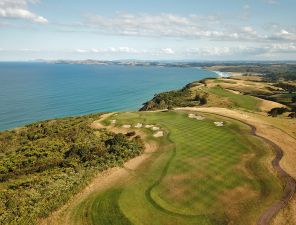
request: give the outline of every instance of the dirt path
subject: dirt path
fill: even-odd
[[[117,167],[108,169],[105,171],[98,173],[88,186],[79,193],[74,196],[63,206],[58,210],[54,212],[48,217],[44,219],[39,220],[37,224],[42,225],[72,225],[72,213],[75,208],[85,199],[91,194],[106,190],[106,189],[115,185],[116,184],[121,184],[129,178],[132,170],[136,170],[139,165],[149,158],[151,153],[157,150],[158,146],[155,142],[151,141],[147,142],[146,140],[145,145],[145,150],[143,154],[132,159],[126,162],[123,167]],[[101,122],[109,117],[115,113],[109,113],[107,114],[103,114],[100,119],[92,123],[91,126],[95,129],[100,129],[105,128],[113,132],[118,133],[126,133],[129,129],[118,128],[111,126],[104,126]],[[139,135],[143,138],[145,138],[146,134],[138,129],[132,129]]]
[[[285,185],[283,194],[280,200],[275,202],[264,212],[261,215],[257,221],[257,225],[264,225],[271,224],[272,220],[280,211],[282,209],[287,206],[289,202],[293,197],[295,193],[296,189],[296,183],[295,179],[291,176],[281,167],[280,162],[283,157],[284,153],[281,147],[277,145],[277,144],[267,137],[258,134],[257,129],[258,123],[251,123],[253,122],[248,115],[238,114],[232,111],[231,113],[226,109],[219,110],[216,108],[179,108],[176,110],[186,110],[203,112],[207,112],[229,118],[237,120],[251,127],[252,129],[252,134],[262,139],[274,149],[275,153],[275,157],[272,161],[272,165],[280,177],[283,181]]]

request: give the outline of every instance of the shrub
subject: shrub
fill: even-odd
[[[283,114],[283,113],[287,112],[288,109],[283,107],[279,108],[272,108],[268,113],[269,116],[276,117],[279,115]]]
[[[131,139],[122,134],[115,134],[105,130],[95,131],[88,124],[99,118],[100,114],[86,116],[44,121],[29,125],[16,131],[10,131],[0,132],[0,188],[0,224],[34,224],[38,217],[45,216],[64,203],[84,186],[96,172],[116,165],[120,165],[130,158],[140,154],[144,150],[141,138],[137,136]]]
[[[289,114],[288,117],[292,118],[296,118],[296,112],[293,112]]]
[[[131,131],[127,133],[126,134],[127,137],[131,137],[136,135],[136,132],[135,131]]]

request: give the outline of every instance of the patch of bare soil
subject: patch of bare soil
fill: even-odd
[[[99,173],[95,177],[87,187],[79,193],[74,196],[62,207],[58,210],[54,212],[48,217],[44,219],[40,219],[38,222],[39,225],[71,225],[71,214],[72,210],[76,208],[78,204],[88,197],[91,194],[95,192],[97,193],[117,184],[120,184],[126,181],[130,176],[129,170],[134,170],[142,164],[146,159],[150,157],[150,153],[156,151],[158,147],[157,142],[150,141],[145,143],[145,150],[143,154],[130,160],[124,164],[123,168],[115,167]],[[107,114],[103,114],[100,119],[92,123],[91,127],[95,129],[101,129],[106,128],[113,132],[118,133],[126,133],[127,129],[123,128],[119,128],[112,126],[105,126],[100,123],[109,117],[114,113],[109,113]],[[139,130],[135,130],[136,134],[141,136],[142,138],[147,137],[145,133]]]

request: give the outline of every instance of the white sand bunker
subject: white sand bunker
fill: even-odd
[[[110,120],[111,124],[116,124],[116,120],[114,119],[115,120]]]
[[[151,129],[154,131],[160,130],[160,128],[155,126],[154,125]]]
[[[220,127],[224,126],[224,122],[214,122],[214,124],[219,127]]]
[[[131,128],[131,125],[123,125],[122,128]]]
[[[138,128],[142,128],[143,124],[142,123],[138,123],[133,127]]]
[[[159,131],[157,132],[152,136],[156,137],[160,137],[164,136],[164,132],[163,131]]]
[[[145,128],[150,128],[154,127],[154,125],[145,125]]]
[[[190,114],[189,114],[188,117],[191,118],[199,120],[203,120],[206,118],[201,116],[200,115]]]

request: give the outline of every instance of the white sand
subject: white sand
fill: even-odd
[[[145,128],[151,128],[155,125],[145,125]]]
[[[224,122],[214,122],[214,124],[219,127],[220,127],[224,126]]]
[[[159,131],[157,132],[152,136],[156,137],[160,137],[164,136],[164,132],[163,131]]]
[[[126,128],[131,128],[131,125],[124,125],[121,127]]]
[[[142,123],[138,123],[133,127],[138,128],[142,128],[143,124]]]
[[[188,117],[191,118],[199,120],[203,120],[206,118],[201,116],[200,115],[190,114],[189,114]]]
[[[111,124],[116,124],[116,120],[110,120]]]
[[[154,125],[151,129],[154,131],[160,130],[160,128],[155,126]]]

